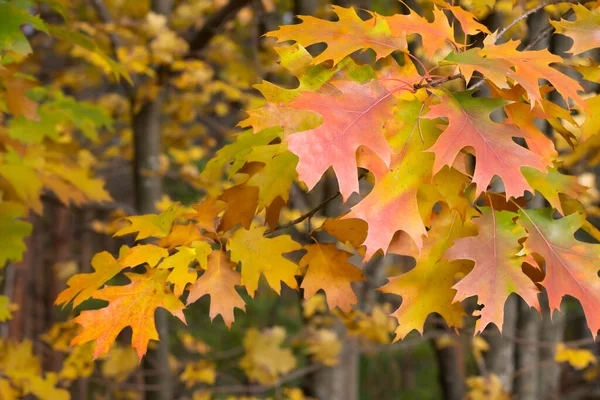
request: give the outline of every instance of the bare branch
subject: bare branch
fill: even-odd
[[[337,198],[340,194],[339,190],[338,192],[326,199],[321,203],[317,206],[308,212],[297,218],[285,224],[281,225],[277,227],[272,231],[268,231],[264,234],[270,234],[282,229],[284,229],[295,225],[313,216],[318,212],[325,207],[332,201]]]
[[[495,40],[494,45],[498,43],[503,35],[520,22],[526,19],[531,15],[536,13],[546,7],[553,4],[564,3],[579,3],[575,0],[549,0],[541,4],[522,14],[505,27],[498,32]]]
[[[534,48],[540,41],[544,39],[555,31],[555,29],[553,25],[549,25],[543,29],[532,42],[527,45],[524,49],[525,50],[530,50]],[[563,19],[568,17],[574,14],[574,13],[573,9],[571,9],[565,13],[561,18]]]
[[[230,0],[227,4],[210,16],[203,25],[201,29],[197,31],[189,41],[189,45],[190,49],[189,54],[193,56],[203,50],[204,48],[217,33],[224,24],[236,15],[239,10],[251,3],[251,0]]]

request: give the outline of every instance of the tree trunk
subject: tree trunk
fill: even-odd
[[[135,148],[135,175],[136,210],[141,214],[155,213],[155,204],[160,199],[162,190],[162,178],[158,175],[161,150],[161,114],[163,94],[161,90],[156,98],[142,106],[141,110],[134,116],[133,125]],[[174,396],[174,384],[169,365],[169,322],[166,310],[158,308],[155,315],[155,321],[160,340],[156,349],[149,349],[144,360],[144,375],[146,385],[158,385],[158,392],[146,392],[146,399],[157,400],[172,400]],[[168,15],[172,7],[172,0],[152,0],[151,5],[152,11],[159,14]]]
[[[6,294],[10,298],[12,303],[18,305],[19,309],[15,312],[13,317],[9,322],[9,334],[11,338],[19,341],[28,338],[32,338],[30,326],[26,320],[31,318],[32,312],[32,307],[31,294],[29,285],[30,281],[30,272],[33,259],[33,253],[31,250],[33,232],[32,235],[24,239],[27,250],[23,254],[22,261],[9,265],[10,271],[6,284],[7,289]],[[35,233],[35,226],[34,221],[37,216],[30,215],[27,219],[34,227]]]
[[[333,367],[326,367],[319,370],[312,375],[310,393],[313,396],[319,399],[336,400],[359,400],[359,370],[360,348],[357,338],[345,335],[345,330],[341,322],[335,329],[343,340],[343,345],[339,357],[339,363]]]
[[[466,388],[462,371],[463,364],[462,349],[460,342],[456,339],[455,344],[447,346],[439,347],[434,345],[439,371],[439,380],[443,395],[444,400],[463,400],[465,395]]]
[[[550,362],[554,357],[554,347],[541,347],[539,351],[539,360],[540,364],[539,373],[539,399],[558,398],[560,391],[560,378],[561,366],[557,363]],[[541,297],[541,306],[544,313],[541,326],[540,341],[546,342],[557,343],[563,340],[565,319],[565,314],[558,311],[551,315],[546,294]]]
[[[502,335],[509,337],[516,337],[518,313],[517,310],[517,299],[516,295],[511,295],[505,304],[505,312],[503,326],[501,335],[498,329],[494,328],[486,331],[490,333],[486,337],[490,345],[490,349],[486,355],[486,363],[489,372],[497,375],[500,379],[505,390],[510,394],[513,389],[513,377],[515,370],[515,346],[513,342],[502,337]]]
[[[521,371],[516,377],[514,394],[518,400],[537,400],[540,398],[539,387],[539,351],[539,347],[531,344],[538,340],[541,326],[541,319],[539,313],[531,308],[526,302],[519,298],[517,330],[519,338],[529,343],[518,343],[516,346],[516,365],[517,371]]]
[[[133,126],[135,141],[135,170],[136,208],[139,214],[146,214],[155,212],[155,204],[160,198],[162,190],[161,178],[158,174],[161,143],[161,117],[162,96],[160,93],[156,99],[144,105],[135,117]],[[168,316],[165,310],[160,308],[156,310],[155,321],[160,340],[156,348],[148,350],[144,360],[145,384],[155,386],[157,383],[160,389],[156,392],[147,392],[146,399],[169,400],[173,399],[174,389],[168,361],[169,353],[169,337]]]

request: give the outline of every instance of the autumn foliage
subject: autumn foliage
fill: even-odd
[[[334,6],[335,20],[303,16],[298,24],[283,26],[265,35],[276,39],[279,64],[297,84],[292,87],[264,81],[254,86],[265,100],[243,102],[249,109],[232,141],[216,151],[199,172],[190,172],[185,179],[207,195],[196,204],[169,203],[160,213],[123,216],[113,236],[131,238],[115,257],[106,250],[93,256],[91,272],[73,275],[55,301],[58,307],[73,307],[74,321],[81,326],[69,344],[86,347],[95,359],[108,354],[122,330],[131,327],[131,345],[142,360],[151,341],[159,340],[154,311],[161,307],[186,324],[186,308],[208,295],[210,319],[229,328],[246,309],[246,302],[265,289],[281,294],[283,286],[298,291],[307,302],[324,293],[328,308],[348,317],[359,300],[355,287],[367,278],[367,265],[385,254],[412,257],[415,267],[391,277],[377,290],[401,299],[401,305],[389,315],[396,319],[395,341],[415,330],[423,334],[427,318],[437,312],[452,329],[463,328],[467,315],[476,317],[475,334],[492,324],[502,329],[505,302],[514,292],[532,308],[541,311],[540,297],[547,296],[551,313],[560,310],[565,295],[579,300],[594,339],[600,329],[600,232],[585,218],[598,212],[590,206],[587,188],[567,172],[577,161],[597,158],[600,102],[597,94],[587,94],[572,70],[581,71],[587,80],[592,73],[575,55],[600,47],[600,10],[595,3],[563,5],[575,18],[550,20],[557,33],[570,37],[574,43],[565,57],[511,38],[511,26],[492,32],[468,9],[436,0],[425,17],[413,10],[394,15]],[[78,129],[89,141],[98,142],[98,129],[112,129],[112,121],[98,106],[37,85],[34,78],[19,70],[19,60],[31,53],[20,27],[26,24],[68,42],[105,67],[119,85],[133,85],[136,77],[153,74],[131,54],[146,51],[141,44],[117,53],[117,63],[79,33],[46,23],[23,9],[0,1],[0,44],[3,111],[8,117],[1,135],[0,174],[2,186],[0,264],[21,261],[31,226],[25,215],[43,212],[41,198],[46,189],[63,204],[111,201],[102,181],[94,177],[81,149],[74,151],[65,136]],[[286,333],[275,327],[261,333],[252,327],[244,336],[245,354],[240,363],[252,381],[267,384],[296,367],[295,357],[282,346]],[[182,88],[202,66],[184,59],[188,46],[163,32],[150,42],[154,63],[174,69]],[[293,190],[308,192],[333,176],[338,189],[308,212],[288,219]],[[206,384],[214,382],[214,367],[209,360],[187,365],[184,376],[202,376]],[[17,385],[20,393],[35,393],[43,383],[25,380]],[[325,330],[308,347],[334,341]],[[333,364],[320,347],[312,352],[326,365]],[[307,237],[297,236],[292,228],[306,224]],[[325,219],[314,218],[317,213],[335,203]],[[51,388],[54,376],[36,377]],[[93,307],[79,308],[91,299],[102,300]],[[475,311],[464,302],[476,297]]]
[[[136,234],[136,240],[155,238],[159,241],[122,250],[119,259],[98,264],[94,274],[73,276],[57,304],[92,297],[109,301],[108,308],[84,312],[75,320],[85,327],[73,344],[96,340],[96,357],[108,351],[117,334],[126,326],[133,327],[133,344],[141,358],[150,339],[158,339],[151,318],[156,307],[163,307],[183,319],[183,304],[176,298],[189,290],[188,304],[207,294],[211,298],[211,319],[220,314],[228,326],[233,322],[234,308],[245,309],[235,287],[255,295],[261,275],[278,294],[283,284],[297,290],[297,275],[304,275],[301,286],[307,299],[323,289],[330,307],[348,311],[356,300],[350,284],[364,279],[359,268],[349,263],[349,249],[365,255],[365,263],[379,251],[415,257],[416,270],[390,280],[382,290],[402,296],[405,301],[394,315],[398,318],[397,340],[414,329],[421,331],[429,313],[439,312],[451,326],[460,327],[465,313],[459,302],[476,295],[480,306],[477,332],[491,323],[502,326],[504,302],[512,292],[524,298],[530,306],[539,309],[538,295],[543,287],[548,292],[551,309],[558,309],[565,294],[579,298],[594,336],[599,331],[600,284],[595,261],[600,255],[600,245],[582,243],[572,236],[582,225],[597,237],[597,232],[584,223],[575,182],[555,169],[562,164],[554,143],[533,124],[533,119],[570,119],[575,111],[584,117],[592,111],[581,96],[581,84],[558,69],[558,64],[570,62],[545,50],[519,49],[519,41],[504,42],[464,10],[440,5],[433,8],[433,22],[415,14],[384,16],[373,13],[365,21],[352,9],[334,7],[340,20],[333,22],[305,16],[299,25],[284,26],[266,36],[296,43],[278,49],[282,64],[300,81],[297,88],[285,88],[266,82],[258,85],[268,104],[252,112],[243,125],[251,128],[217,153],[198,179],[210,183],[212,178],[226,172],[234,186],[220,189],[193,208],[175,205],[159,215],[129,217],[130,224],[115,235]],[[312,189],[332,167],[349,210],[317,230],[344,223],[327,241],[302,246],[277,225],[277,215],[288,200],[290,187],[296,179]],[[146,265],[145,274],[128,276],[133,282],[125,287],[100,287],[124,268]],[[554,208],[528,210],[527,202],[536,191],[543,193]],[[376,62],[362,65],[348,57],[357,50],[373,49]],[[426,61],[416,60],[407,43],[421,35]],[[555,113],[558,106],[543,97],[552,89],[562,97],[563,115]],[[586,26],[595,14],[578,4],[578,23]],[[524,264],[544,271],[544,280],[537,282],[525,272]],[[304,48],[321,41],[328,47],[314,58]],[[582,35],[574,35],[574,53],[590,48]],[[194,227],[201,232],[192,242],[179,231]],[[298,250],[307,251],[298,265],[285,256]],[[491,120],[492,112],[504,109],[508,117],[501,121]],[[557,21],[556,26],[567,33],[577,23]],[[359,190],[360,178],[373,182],[371,191]],[[485,34],[479,45],[467,45],[470,36]],[[363,234],[363,241],[352,241],[349,236]],[[484,97],[480,82],[490,89]],[[470,83],[478,89],[464,89]]]

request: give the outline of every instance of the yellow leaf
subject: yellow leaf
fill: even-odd
[[[400,276],[389,278],[389,283],[382,287],[381,291],[402,296],[402,302],[399,308],[392,314],[397,320],[399,325],[396,331],[396,340],[403,338],[414,329],[422,333],[426,319],[431,312],[438,312],[450,326],[458,327],[462,326],[462,318],[466,315],[460,303],[453,302],[456,291],[453,287],[456,274],[468,272],[469,266],[468,261],[457,261],[449,262],[442,259],[444,253],[452,244],[455,238],[467,235],[473,231],[465,227],[457,211],[445,210],[434,219],[415,268]]]
[[[174,284],[174,294],[178,297],[182,295],[187,284],[196,282],[197,277],[197,273],[194,268],[190,268],[190,264],[196,259],[196,251],[192,248],[182,246],[177,248],[177,253],[174,254],[165,259],[158,267],[160,269],[172,269],[172,270],[166,280]]]
[[[47,373],[44,378],[37,376],[32,378],[25,387],[25,392],[32,394],[41,400],[70,400],[70,394],[67,390],[55,387],[58,381],[58,376],[54,373]]]
[[[17,219],[25,214],[25,208],[19,203],[7,201],[2,201],[0,204],[0,226],[3,226],[0,230],[0,268],[4,267],[7,261],[18,262],[22,260],[22,256],[26,249],[24,238],[30,235],[32,231],[32,225],[25,221]]]
[[[7,296],[1,295],[0,296],[0,322],[5,322],[11,319],[12,319],[12,312],[18,310],[18,305],[10,302],[10,300]]]
[[[180,339],[183,345],[188,352],[197,353],[202,355],[206,354],[211,351],[211,347],[203,341],[194,337],[190,333],[185,332],[180,335],[179,339]]]
[[[509,400],[510,396],[505,392],[501,380],[497,375],[492,373],[485,377],[481,376],[469,377],[466,382],[469,389],[466,398],[468,400]]]
[[[162,238],[168,235],[171,229],[174,219],[183,212],[183,208],[176,204],[175,204],[160,214],[149,214],[138,216],[124,217],[131,222],[130,226],[121,229],[115,233],[115,236],[122,236],[126,234],[138,232],[137,236],[135,240],[138,241],[150,237]]]
[[[300,244],[293,241],[289,235],[284,235],[273,238],[267,238],[263,236],[267,228],[259,226],[248,230],[240,229],[227,241],[233,262],[242,262],[241,282],[246,288],[251,297],[254,297],[261,274],[265,276],[270,287],[279,294],[281,290],[281,280],[291,288],[296,289],[297,285],[295,277],[299,267],[281,255],[303,248]]]
[[[303,314],[305,318],[309,318],[318,313],[325,313],[328,309],[325,295],[321,293],[318,293],[308,299],[304,299],[303,304]]]
[[[278,377],[291,371],[296,365],[296,360],[291,350],[281,347],[286,336],[285,328],[279,327],[274,327],[261,332],[254,328],[247,329],[243,344],[246,353],[240,361],[240,366],[245,372],[249,379],[264,384],[271,384],[277,381]]]
[[[268,161],[263,169],[259,171],[250,178],[247,184],[251,186],[255,186],[259,188],[258,203],[258,209],[259,211],[271,204],[277,197],[281,197],[287,204],[289,197],[289,192],[293,181],[297,179],[296,166],[298,162],[298,157],[292,153],[288,151],[273,158]]]
[[[593,353],[589,350],[585,349],[581,349],[569,348],[563,343],[558,343],[555,348],[555,353],[554,360],[559,363],[561,362],[565,362],[569,363],[572,367],[578,370],[582,370],[591,364],[597,364],[597,359]]]
[[[334,366],[338,364],[338,356],[341,350],[342,344],[335,331],[326,329],[321,329],[310,333],[312,334],[306,339],[307,347],[306,352],[311,355],[314,361],[322,363],[328,366]]]
[[[43,207],[40,198],[41,191],[43,187],[43,184],[36,172],[30,165],[27,165],[25,160],[20,159],[15,155],[9,153],[9,157],[0,161],[0,176],[4,178],[12,187],[17,196],[21,199],[26,206],[34,210],[36,213],[41,214]]]
[[[93,372],[95,367],[93,357],[93,346],[90,342],[83,345],[74,347],[71,352],[63,362],[59,375],[60,380],[76,380],[76,379],[89,377]]]
[[[139,366],[139,360],[135,351],[135,350],[129,347],[121,346],[114,346],[103,358],[103,362],[101,367],[102,375],[107,378],[113,379],[118,382],[122,382],[126,380],[132,372],[134,372]]]
[[[483,353],[488,351],[489,349],[489,344],[480,336],[475,336],[472,341],[472,347],[473,355],[479,364],[484,362],[483,356]]]
[[[4,400],[17,400],[19,399],[19,395],[17,391],[12,387],[9,380],[5,379],[0,379],[0,398]]]
[[[187,388],[191,388],[198,383],[206,383],[210,385],[214,384],[216,378],[215,363],[211,361],[202,360],[188,363],[180,377],[181,381],[185,382]]]

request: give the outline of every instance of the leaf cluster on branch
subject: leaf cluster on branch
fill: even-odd
[[[378,252],[414,257],[415,269],[390,279],[380,290],[402,298],[402,305],[392,314],[397,320],[396,340],[415,330],[422,332],[429,313],[439,313],[451,327],[460,328],[467,313],[460,301],[477,295],[477,332],[492,324],[502,327],[504,303],[513,292],[539,311],[539,297],[545,289],[552,310],[558,309],[566,294],[580,300],[591,332],[596,336],[600,327],[599,245],[580,241],[575,235],[581,228],[598,240],[600,234],[585,218],[585,188],[563,170],[577,159],[593,158],[598,148],[597,97],[584,96],[582,84],[563,71],[564,64],[579,67],[576,60],[552,54],[549,50],[529,50],[518,40],[503,41],[507,29],[493,34],[466,9],[441,3],[434,6],[429,20],[415,12],[385,16],[370,11],[364,20],[353,8],[334,7],[337,22],[304,16],[301,22],[266,34],[286,43],[276,48],[281,64],[299,83],[293,89],[265,81],[255,86],[264,95],[265,105],[250,111],[234,141],[220,149],[193,181],[208,192],[207,198],[192,207],[175,204],[159,214],[127,217],[129,224],[115,235],[136,234],[137,245],[122,248],[117,259],[104,252],[94,257],[94,273],[73,276],[56,304],[79,303],[92,297],[110,302],[104,309],[83,311],[75,320],[84,327],[73,343],[96,341],[94,356],[105,354],[120,331],[128,325],[133,329],[132,345],[142,357],[150,340],[158,339],[153,320],[154,309],[161,306],[185,322],[184,307],[208,294],[212,320],[220,315],[229,327],[234,320],[234,309],[245,310],[244,291],[254,298],[261,278],[278,294],[284,285],[301,291],[307,300],[323,290],[329,307],[348,312],[358,300],[351,285],[366,279],[361,267],[349,259],[358,254],[366,263]],[[308,242],[295,239],[285,228],[299,225],[340,196],[336,194],[306,214],[280,226],[280,215],[290,200],[290,191],[294,182],[311,191],[330,171],[335,175],[346,211],[310,229]],[[598,29],[599,9],[574,3],[575,21],[551,21],[558,32],[573,38],[572,54],[600,47]],[[114,276],[135,266],[138,273],[127,273],[131,283],[124,286],[103,286]],[[536,192],[544,196],[550,207],[532,210],[529,203]],[[313,57],[305,47],[322,42],[327,46]],[[555,133],[551,137],[538,128],[538,120],[545,120]],[[244,365],[250,370],[257,361],[248,355]],[[478,80],[477,89],[466,89],[469,83]]]

